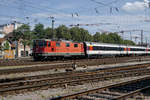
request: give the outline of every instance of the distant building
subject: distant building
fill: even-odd
[[[21,42],[21,38],[18,42],[18,57],[24,57],[24,47],[23,43]],[[30,52],[31,54],[31,49],[29,45],[26,45],[25,50],[26,54],[25,52],[26,55],[25,56],[29,56]]]
[[[12,32],[16,29],[22,25],[24,24],[17,22],[12,22],[14,23],[0,25],[0,34],[2,34],[5,36],[2,38],[0,38],[0,47],[4,47],[4,45],[6,42],[6,40],[8,45],[9,43],[9,51],[6,51],[2,49],[0,49],[0,59],[1,57],[3,58],[7,58],[5,57],[9,58],[11,57],[7,55],[6,57],[5,54],[9,53],[7,52],[11,53],[10,55],[14,54],[14,56],[13,56],[14,58],[17,52],[15,51],[18,50],[18,55],[17,53],[18,57],[24,57],[24,47],[20,39],[18,42],[18,49],[16,49],[17,45],[16,47],[16,42],[10,41],[9,39],[13,37],[13,36]],[[30,46],[27,45],[26,48],[26,52],[25,50],[26,54],[25,56],[29,56],[29,55],[31,52]],[[10,52],[10,50],[12,51],[14,52]]]
[[[22,25],[22,23],[18,22],[12,22],[14,23],[0,25],[0,34],[3,34],[4,36],[12,32],[16,29]]]

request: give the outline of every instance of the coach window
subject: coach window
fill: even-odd
[[[66,47],[70,47],[70,44],[68,43],[66,43]]]
[[[56,42],[56,46],[59,47],[60,47],[60,43],[58,42]]]
[[[77,48],[78,46],[78,44],[74,44],[74,47]]]
[[[52,46],[51,45],[49,41],[48,43],[48,47]]]

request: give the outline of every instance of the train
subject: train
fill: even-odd
[[[33,51],[32,55],[34,60],[52,59],[60,59],[68,57],[77,58],[97,58],[107,56],[122,56],[139,55],[149,55],[150,53],[150,49],[149,47],[135,46],[128,45],[114,44],[103,43],[93,42],[76,42],[63,40],[59,40],[43,39],[36,39],[38,40],[33,40]]]

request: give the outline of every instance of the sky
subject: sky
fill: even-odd
[[[95,34],[95,32],[118,32],[124,30],[124,31],[133,30],[144,30],[144,41],[146,41],[146,37],[150,43],[150,12],[149,1],[147,0],[0,0],[0,25],[3,24],[7,24],[14,21],[18,21],[22,23],[29,23],[32,27],[33,28],[35,24],[42,23],[40,24],[44,24],[45,27],[51,27],[51,18],[49,17],[54,17],[55,21],[55,22],[54,26],[57,27],[62,24],[67,26],[70,27],[73,23],[73,25],[82,24],[80,27],[87,29],[91,34]],[[125,39],[130,39],[130,32],[124,32],[124,34],[118,33]],[[135,36],[136,37],[140,37],[140,31],[133,31],[131,32],[132,36],[132,40]],[[140,39],[138,38],[136,42],[140,41]],[[87,24],[90,26],[85,26]]]

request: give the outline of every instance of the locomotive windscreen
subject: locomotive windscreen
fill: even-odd
[[[45,40],[34,40],[33,42],[33,46],[35,47],[39,46],[37,47],[43,47],[47,46],[47,44]]]

